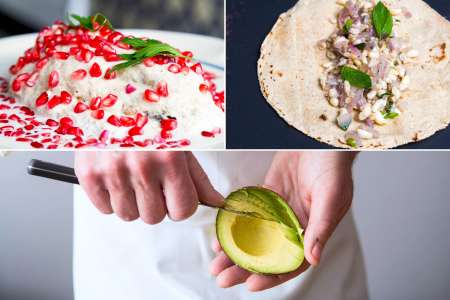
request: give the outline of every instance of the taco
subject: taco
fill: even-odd
[[[374,1],[366,0],[335,1],[331,0],[302,0],[287,12],[281,15],[262,45],[260,58],[258,62],[258,74],[262,92],[269,103],[288,123],[304,133],[320,141],[340,148],[391,148],[425,139],[448,126],[450,119],[450,23],[421,0]]]

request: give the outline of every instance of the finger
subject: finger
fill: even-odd
[[[211,246],[213,250],[216,253],[220,253],[218,252],[222,251],[222,248],[219,242],[216,238],[214,238],[211,244]]]
[[[197,192],[200,201],[208,205],[216,207],[222,207],[224,204],[224,198],[219,192],[215,190],[210,181],[207,175],[195,157],[190,151],[186,155],[188,163],[189,170]]]
[[[219,252],[218,254],[211,263],[210,266],[210,273],[215,276],[218,276],[221,272],[230,267],[234,265],[234,264],[224,252]]]
[[[135,192],[139,215],[142,221],[148,224],[154,225],[162,222],[166,215],[166,209],[164,201],[164,196],[162,192],[161,186],[158,181],[154,180],[144,182],[141,177],[140,179],[135,179],[133,186]]]
[[[297,270],[286,274],[278,275],[270,275],[252,274],[246,281],[247,288],[251,291],[261,291],[272,288],[279,285],[284,283],[298,276],[306,270],[309,266],[308,262],[304,262],[301,267]]]
[[[112,206],[111,206],[109,194],[106,188],[101,175],[95,170],[84,163],[84,156],[78,154],[75,159],[75,171],[76,175],[79,180],[81,186],[94,206],[101,212],[105,214],[112,214],[113,212]]]
[[[217,277],[217,282],[220,287],[224,288],[228,288],[233,286],[236,285],[244,283],[251,274],[250,272],[239,267],[235,265],[234,265],[230,267],[221,272]]]
[[[311,195],[311,204],[310,215],[307,228],[306,228],[304,241],[305,245],[305,256],[310,263],[315,267],[320,261],[323,250],[328,240],[334,231],[343,214],[348,208],[351,202],[344,198],[350,195],[343,195],[339,192],[336,192],[331,188],[324,187],[324,189]]]
[[[139,216],[134,190],[131,185],[128,173],[125,168],[120,165],[108,166],[108,176],[105,176],[105,182],[110,196],[112,208],[118,217],[125,221],[132,221],[136,220]]]
[[[188,168],[185,153],[175,153],[167,152],[161,157],[162,161],[161,169],[163,169],[162,177],[163,191],[165,198],[167,211],[170,218],[175,221],[181,221],[193,215],[197,208],[198,204],[198,198],[196,190],[190,174]]]

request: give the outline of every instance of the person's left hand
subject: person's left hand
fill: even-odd
[[[211,273],[217,277],[217,282],[220,287],[226,288],[245,283],[250,291],[260,291],[274,287],[296,277],[309,268],[310,264],[316,266],[319,262],[325,245],[331,235],[350,207],[353,195],[352,164],[355,155],[351,153],[292,152],[280,152],[275,157],[266,177],[264,186],[278,192],[289,204],[296,214],[302,226],[305,230],[304,246],[306,261],[295,271],[287,274],[277,275],[264,275],[252,273],[234,264],[222,250],[217,240],[214,241],[212,246],[217,255],[211,264]]]

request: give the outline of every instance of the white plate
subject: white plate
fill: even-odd
[[[118,30],[126,34],[143,37],[151,37],[168,43],[179,49],[192,51],[197,59],[201,62],[206,70],[213,72],[218,76],[216,82],[219,90],[225,89],[224,68],[225,54],[224,41],[220,39],[206,36],[192,34],[152,30],[142,30],[128,29],[126,30]],[[16,62],[17,58],[23,54],[25,50],[33,46],[36,38],[37,34],[28,34],[9,37],[0,39],[0,77],[10,78],[8,68]],[[213,139],[197,138],[199,139],[191,139],[192,145],[182,149],[187,150],[225,149],[225,130],[221,135]],[[0,136],[0,149],[7,150],[11,150],[34,149],[26,143],[15,142],[15,138]]]

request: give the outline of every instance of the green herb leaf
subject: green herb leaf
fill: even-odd
[[[357,148],[357,144],[355,139],[351,138],[348,138],[346,142],[348,146],[352,147],[353,148]]]
[[[388,112],[390,113],[386,113],[384,116],[385,119],[394,119],[398,117],[399,115],[398,113],[392,112]]]
[[[343,29],[344,33],[348,34],[353,24],[353,20],[351,19],[347,19],[345,22]]]
[[[169,45],[153,39],[145,40],[138,38],[131,37],[127,37],[122,40],[122,42],[129,45],[136,50],[134,53],[128,54],[124,54],[118,55],[122,58],[128,62],[121,63],[113,67],[110,72],[112,72],[120,70],[142,63],[146,58],[150,58],[158,55],[162,55],[176,57],[182,57],[186,59],[192,59],[189,57],[183,56],[177,49]]]
[[[375,7],[373,10],[372,15],[372,19],[375,30],[379,38],[382,39],[389,37],[392,33],[393,25],[393,19],[392,15],[387,7],[380,1]]]
[[[350,67],[344,66],[341,70],[341,75],[342,79],[347,81],[353,86],[357,88],[364,89],[370,89],[372,86],[372,82],[370,76],[365,73],[358,70]]]
[[[83,17],[72,13],[68,19],[70,27],[71,26],[80,26],[89,29],[90,31],[94,31],[94,23],[96,23],[101,26],[105,26],[111,29],[113,29],[113,27],[111,23],[103,14],[98,13],[93,16],[91,16]],[[71,19],[73,19],[78,22],[78,25],[74,23]]]
[[[362,51],[365,49],[366,45],[366,43],[360,43],[362,44],[357,44],[355,47]]]

